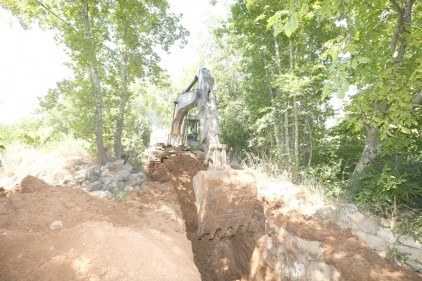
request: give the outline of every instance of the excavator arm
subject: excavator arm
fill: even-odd
[[[168,145],[175,146],[181,146],[186,145],[184,135],[186,123],[186,117],[190,109],[197,107],[201,131],[200,139],[205,155],[205,162],[208,166],[208,171],[200,171],[193,179],[193,186],[195,194],[198,217],[198,238],[208,233],[211,240],[217,234],[222,237],[235,235],[240,226],[245,232],[252,215],[256,199],[256,182],[254,174],[249,171],[234,171],[227,165],[226,150],[226,145],[220,143],[219,137],[220,133],[219,122],[216,98],[214,90],[214,79],[208,69],[202,67],[193,81],[183,93],[179,94],[175,102],[173,117],[168,140]],[[197,83],[197,89],[191,89]]]

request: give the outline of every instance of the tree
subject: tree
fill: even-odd
[[[283,162],[284,167],[297,173],[297,165],[312,163],[312,150],[317,148],[312,145],[314,132],[321,130],[330,110],[327,99],[321,101],[321,91],[324,74],[323,68],[319,63],[318,50],[322,50],[322,43],[327,38],[326,23],[320,21],[314,17],[308,17],[300,27],[300,32],[290,32],[288,37],[280,28],[280,23],[286,19],[280,17],[274,21],[270,20],[271,16],[280,11],[287,15],[290,3],[281,3],[277,1],[247,1],[247,6],[241,1],[237,1],[231,8],[232,14],[230,19],[217,32],[226,56],[223,60],[231,60],[238,65],[233,71],[237,72],[229,76],[226,65],[222,66],[224,73],[220,79],[233,85],[233,79],[238,79],[236,90],[226,86],[223,108],[237,103],[239,99],[243,100],[254,132],[249,141],[249,145],[267,150],[269,154],[279,155],[278,161]],[[319,116],[311,121],[312,116]],[[313,50],[312,46],[319,46]],[[218,63],[223,59],[219,58]]]
[[[183,39],[187,33],[185,29],[181,27],[176,16],[168,13],[168,2],[159,0],[144,2],[126,0],[118,1],[99,1],[95,2],[83,1],[81,3],[55,0],[40,2],[39,6],[34,1],[20,1],[8,0],[2,5],[20,18],[25,25],[35,21],[44,27],[55,30],[57,34],[56,39],[67,47],[68,53],[73,62],[72,66],[75,72],[80,72],[79,77],[72,82],[85,81],[89,77],[90,85],[85,84],[77,85],[94,97],[92,107],[95,113],[95,138],[97,151],[100,162],[104,163],[108,161],[104,145],[104,103],[108,106],[111,113],[114,106],[114,94],[120,96],[114,132],[116,158],[120,157],[123,150],[121,138],[124,124],[124,116],[127,100],[131,96],[128,91],[128,86],[136,77],[152,81],[161,70],[158,65],[159,60],[156,50],[160,46],[165,50],[178,39]],[[54,94],[67,94],[63,91],[58,91]],[[82,95],[70,95],[70,97],[79,98]],[[65,81],[63,85],[70,83]]]
[[[364,131],[366,139],[362,153],[355,169],[355,173],[361,173],[379,154],[384,146],[386,150],[408,149],[410,142],[402,139],[409,140],[420,135],[420,127],[414,107],[419,100],[420,92],[420,83],[421,59],[421,33],[416,31],[421,20],[420,13],[421,5],[413,0],[397,1],[396,0],[374,2],[360,1],[338,1],[336,6],[325,6],[321,7],[325,17],[331,17],[334,22],[343,22],[343,32],[326,43],[326,54],[331,58],[330,79],[325,88],[327,94],[333,90],[342,95],[348,90],[350,84],[357,85],[357,92],[354,97],[350,109],[354,114],[354,118],[349,121],[355,124],[355,129]]]

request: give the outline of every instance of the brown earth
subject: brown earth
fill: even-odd
[[[0,199],[0,281],[25,280],[164,280],[200,280],[199,272],[192,261],[193,257],[190,243],[186,240],[183,220],[172,185],[150,182],[146,191],[133,192],[129,199],[123,202],[108,201],[91,196],[80,189],[66,189],[50,186],[35,177],[26,177],[17,190]],[[51,230],[49,226],[54,221],[62,221],[63,227],[58,230]]]
[[[256,263],[252,258],[260,238],[266,235],[264,231],[264,214],[289,231],[305,239],[320,241],[324,248],[324,260],[336,267],[346,280],[422,280],[420,276],[408,270],[391,265],[361,243],[348,231],[342,230],[332,223],[324,223],[315,218],[295,212],[284,214],[277,212],[283,204],[282,200],[270,201],[264,197],[258,200],[251,225],[246,233],[227,238],[209,240],[205,238],[197,240],[197,223],[192,182],[193,175],[205,168],[200,162],[187,155],[174,155],[161,164],[149,168],[149,182],[145,191],[136,191],[122,201],[109,201],[90,196],[82,190],[53,187],[34,177],[26,177],[14,192],[2,192],[0,198],[0,280],[153,280],[250,280],[250,265]],[[265,275],[255,275],[254,280],[276,280],[269,272]],[[50,224],[54,221],[62,221],[62,229],[50,230]]]

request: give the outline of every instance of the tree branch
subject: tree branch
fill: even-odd
[[[401,14],[403,13],[403,9],[398,3],[396,0],[390,0],[390,1],[395,7],[397,11]]]

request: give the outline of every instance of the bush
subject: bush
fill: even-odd
[[[354,194],[357,202],[358,203],[367,205],[377,213],[381,215],[385,215],[391,213],[392,209],[397,207],[401,208],[422,209],[422,161],[396,154],[377,158],[360,174],[356,175],[354,179],[350,181],[349,187]]]

